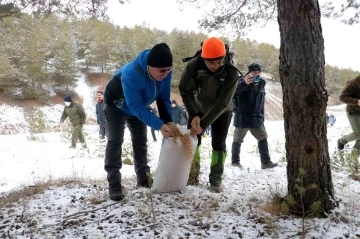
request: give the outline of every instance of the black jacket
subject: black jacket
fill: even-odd
[[[96,111],[97,119],[97,123],[101,125],[102,126],[103,126],[107,123],[106,122],[103,109],[104,107],[104,102],[102,101],[103,102],[98,102],[96,105]]]
[[[234,112],[235,112],[234,122],[234,126],[238,128],[259,128],[263,125],[264,121],[264,114],[265,92],[265,88],[266,82],[262,78],[259,83],[246,84],[242,77],[239,81],[234,98],[235,104]]]

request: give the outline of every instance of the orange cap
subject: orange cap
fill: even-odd
[[[201,57],[205,59],[213,59],[222,58],[226,55],[226,51],[224,42],[219,38],[212,37],[207,39],[203,42],[202,49]]]

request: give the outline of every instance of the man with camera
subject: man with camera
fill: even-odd
[[[234,121],[234,136],[232,146],[232,165],[238,167],[242,167],[240,163],[240,151],[241,145],[248,131],[258,140],[258,147],[260,155],[261,165],[262,169],[272,168],[277,166],[277,164],[272,162],[269,154],[267,138],[268,136],[264,126],[264,114],[265,92],[265,87],[266,83],[264,79],[261,78],[261,65],[253,63],[248,66],[248,71],[244,78],[239,79],[239,81],[234,98],[235,104],[234,110],[235,114]]]

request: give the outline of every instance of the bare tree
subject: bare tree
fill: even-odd
[[[238,36],[246,33],[246,28],[256,25],[264,25],[269,21],[277,18],[281,36],[279,73],[283,92],[283,103],[286,146],[288,193],[296,199],[291,211],[309,214],[313,213],[324,215],[335,207],[335,199],[331,173],[327,139],[327,133],[325,117],[328,94],[325,88],[325,71],[324,42],[320,20],[321,16],[321,8],[318,0],[203,0],[178,0],[179,4],[191,3],[202,7],[206,4],[213,4],[213,9],[198,22],[203,29],[223,31],[228,31],[228,25]],[[352,24],[359,21],[359,2],[352,0],[347,0],[347,4],[340,6],[339,14],[328,14],[336,9],[332,2],[323,3],[324,15],[334,17],[344,17],[345,10],[352,9],[355,13],[346,23]]]

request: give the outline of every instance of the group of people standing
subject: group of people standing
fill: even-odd
[[[225,161],[227,156],[226,143],[229,128],[234,114],[234,123],[235,129],[232,147],[232,166],[241,167],[240,160],[240,147],[248,130],[258,141],[261,164],[262,169],[272,168],[278,165],[270,160],[266,131],[264,125],[265,79],[261,79],[261,65],[252,63],[248,68],[248,72],[243,76],[233,64],[226,46],[220,38],[211,37],[205,40],[198,54],[190,59],[182,74],[179,85],[179,89],[186,111],[174,100],[170,101],[173,58],[171,51],[167,44],[161,43],[143,51],[137,56],[135,60],[124,65],[114,74],[106,86],[104,93],[98,91],[97,96],[98,102],[97,113],[104,116],[104,121],[98,121],[99,125],[104,128],[104,133],[100,135],[108,137],[105,153],[105,169],[109,186],[109,198],[116,201],[122,200],[124,196],[121,185],[122,151],[122,144],[124,140],[125,123],[131,133],[134,163],[138,187],[151,187],[150,169],[147,163],[147,127],[160,131],[165,138],[173,135],[171,124],[186,124],[191,134],[198,136],[198,143],[190,171],[197,173],[188,184],[193,185],[199,184],[201,136],[207,128],[211,127],[212,152],[209,179],[211,192],[222,192],[222,179]],[[149,106],[156,102],[157,113],[153,112],[154,107]]]

